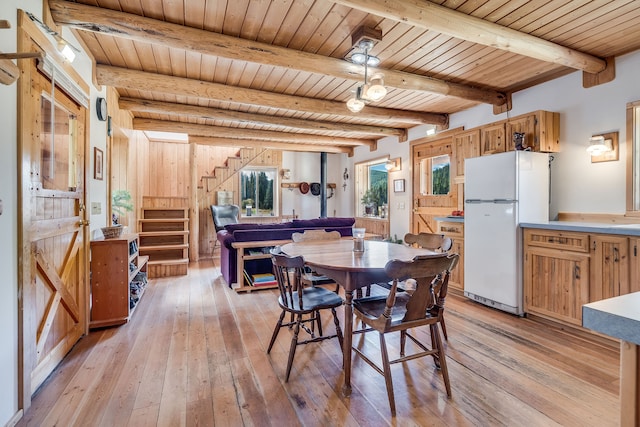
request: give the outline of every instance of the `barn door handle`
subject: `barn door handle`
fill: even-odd
[[[576,279],[580,279],[580,268],[577,264],[574,268],[574,278]]]
[[[618,262],[619,260],[619,251],[617,247],[615,247],[613,248],[614,254],[614,262]]]

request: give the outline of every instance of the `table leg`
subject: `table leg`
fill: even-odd
[[[353,322],[353,290],[345,290],[344,316],[345,315],[344,324],[343,355],[344,383],[342,390],[343,396],[347,397],[351,395],[352,390],[350,381],[351,371],[352,336]]]

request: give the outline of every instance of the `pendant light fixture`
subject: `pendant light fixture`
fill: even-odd
[[[380,62],[379,58],[370,54],[370,50],[374,47],[376,41],[380,39],[381,35],[380,31],[362,28],[353,34],[353,39],[359,38],[354,44],[354,48],[359,50],[351,54],[352,55],[346,59],[355,64],[364,65],[364,83],[357,86],[354,97],[350,98],[346,104],[348,109],[353,112],[360,112],[368,102],[377,102],[382,100],[387,94],[387,90],[384,84],[384,77],[382,73],[376,73],[372,75],[370,81],[368,77],[368,67],[374,67],[378,66]],[[378,36],[377,40],[373,38]],[[372,33],[375,36],[371,37]]]

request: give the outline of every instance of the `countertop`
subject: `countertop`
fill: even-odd
[[[631,236],[640,236],[640,224],[623,224],[601,223],[578,222],[566,221],[549,221],[544,223],[522,223],[519,225],[523,228],[546,229],[564,231],[570,231],[609,234]]]
[[[464,223],[464,217],[462,216],[447,216],[445,217],[434,217],[435,220],[439,221],[456,222],[460,223]]]
[[[582,310],[582,318],[583,326],[606,335],[636,344],[640,345],[640,299],[640,292],[633,293],[607,299],[583,305]]]

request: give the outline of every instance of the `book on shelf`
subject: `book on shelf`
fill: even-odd
[[[248,286],[256,286],[256,287],[277,285],[277,281],[272,273],[264,273],[250,274],[244,269],[244,278]]]
[[[258,287],[267,286],[277,285],[277,280],[272,280],[272,281],[254,282],[253,285],[254,287]]]
[[[253,274],[252,276],[253,282],[258,282],[273,281],[275,280],[275,276],[271,273],[259,273],[257,274]]]

